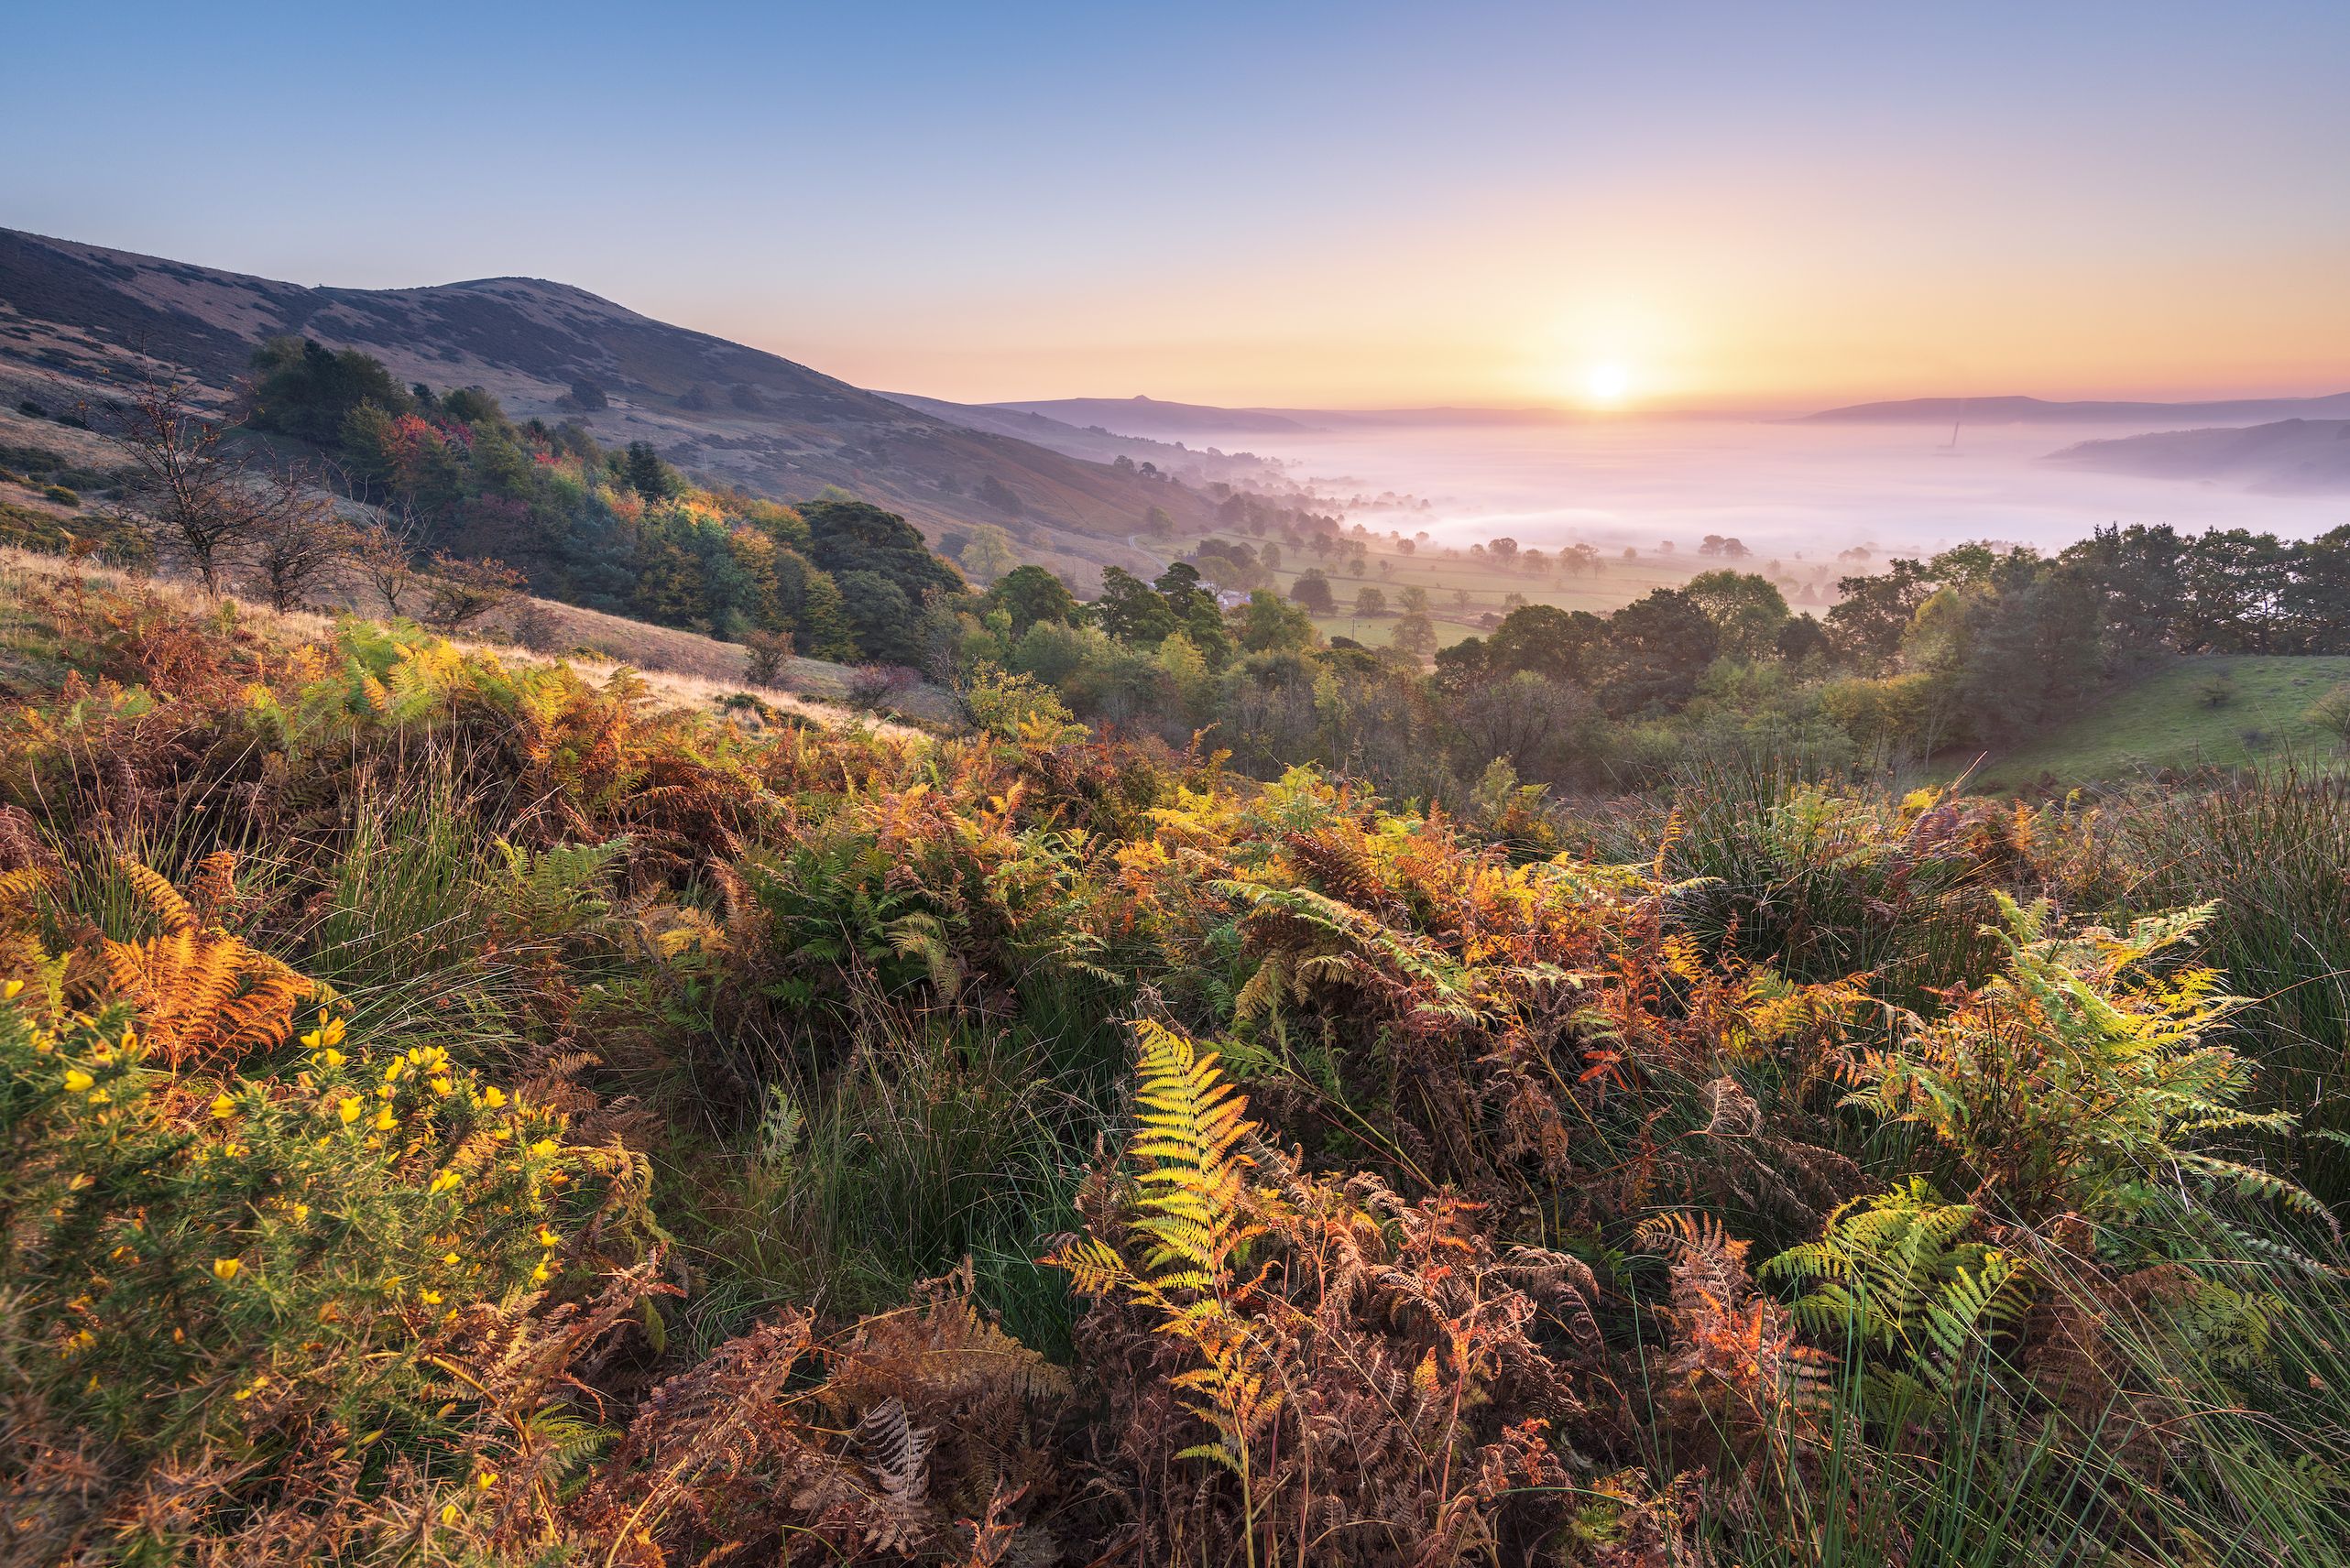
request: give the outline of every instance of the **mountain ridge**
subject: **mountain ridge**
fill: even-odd
[[[837,485],[902,513],[934,537],[949,528],[995,523],[1016,535],[1029,558],[1084,578],[1110,564],[1156,569],[1154,560],[1128,542],[1155,505],[1197,532],[1213,526],[1213,503],[1188,485],[1068,455],[1017,437],[951,422],[769,352],[655,320],[570,283],[513,275],[385,290],[301,285],[0,228],[0,372],[16,397],[59,380],[92,390],[149,368],[190,375],[225,398],[264,339],[293,334],[376,355],[402,381],[484,387],[517,418],[574,419],[607,445],[647,440],[689,473],[789,502]],[[608,406],[583,407],[570,396],[574,382],[593,382]]]

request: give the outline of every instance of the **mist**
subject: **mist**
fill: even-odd
[[[1458,546],[1503,534],[1545,550],[1573,541],[1651,551],[1668,539],[1687,552],[1707,533],[1737,537],[1757,554],[1816,561],[1856,546],[1883,556],[1926,554],[1963,541],[1987,539],[2057,550],[2109,523],[2170,524],[2187,532],[2239,526],[2303,539],[2350,520],[2350,496],[2262,495],[2221,485],[2093,472],[2047,462],[2048,455],[2078,441],[2143,432],[2149,425],[2000,426],[1962,430],[1923,425],[1838,426],[1753,420],[1620,418],[1516,423],[1391,425],[1298,435],[1236,434],[1230,441],[1282,460],[1291,477],[1347,506],[1348,520]],[[1409,507],[1374,504],[1387,491],[1413,497]]]

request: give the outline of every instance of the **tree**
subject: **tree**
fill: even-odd
[[[650,442],[639,440],[628,444],[626,454],[626,478],[630,487],[647,500],[665,499],[682,487],[676,474],[661,457]]]
[[[1551,605],[1525,604],[1511,610],[1483,644],[1483,658],[1497,675],[1525,670],[1557,681],[1583,681],[1594,648],[1607,637],[1607,623],[1589,612],[1568,612]]]
[[[1763,576],[1722,569],[1698,574],[1682,588],[1712,622],[1720,637],[1720,653],[1750,661],[1771,652],[1779,631],[1788,619],[1789,610],[1780,591]]]
[[[1318,638],[1312,621],[1304,605],[1285,600],[1268,591],[1252,592],[1247,604],[1234,613],[1236,640],[1241,648],[1252,654],[1300,650],[1313,647]]]
[[[991,582],[1008,572],[1020,563],[1008,534],[999,527],[983,524],[972,528],[958,558],[964,568],[980,582]]]
[[[1524,777],[1556,777],[1559,748],[1591,717],[1591,701],[1578,686],[1521,670],[1500,679],[1475,681],[1457,692],[1447,712],[1463,743],[1457,759],[1475,769],[1499,757]]]
[[[1612,615],[1607,622],[1607,640],[1601,652],[1606,674],[1599,692],[1601,703],[1612,716],[1670,711],[1684,705],[1696,690],[1697,681],[1715,657],[1718,635],[1711,621],[1688,594],[1672,589],[1658,589]]]
[[[1146,511],[1142,532],[1155,538],[1171,537],[1176,531],[1173,517],[1164,506],[1153,504]]]
[[[1290,588],[1289,596],[1292,601],[1311,613],[1327,615],[1334,612],[1334,596],[1327,578],[1319,569],[1308,569],[1298,576]]]
[[[797,509],[808,530],[810,557],[837,580],[855,571],[878,572],[891,583],[911,605],[934,593],[956,600],[966,593],[965,582],[956,569],[932,552],[919,531],[901,516],[854,497],[828,495],[800,504]]]
[[[1437,637],[1433,623],[1424,611],[1406,611],[1396,623],[1391,635],[1391,646],[1415,659],[1425,659],[1436,650]]]
[[[283,613],[335,582],[351,565],[358,543],[354,529],[340,517],[330,499],[315,488],[309,475],[292,468],[271,474],[250,539],[246,565],[249,579],[274,610]]]
[[[1383,592],[1376,586],[1366,586],[1359,591],[1355,600],[1354,614],[1362,618],[1375,618],[1384,616],[1388,611],[1386,597]]]
[[[1520,543],[1512,538],[1503,537],[1492,539],[1486,547],[1489,555],[1505,569],[1513,565],[1519,554]]]
[[[568,401],[578,410],[587,412],[603,410],[609,407],[608,397],[601,387],[587,379],[576,379],[569,386]]]
[[[1136,647],[1152,647],[1178,627],[1179,617],[1165,597],[1140,579],[1113,565],[1104,570],[1102,592],[1088,610],[1091,620],[1114,640]]]
[[[1406,586],[1400,591],[1397,601],[1399,609],[1405,614],[1426,615],[1432,610],[1428,591],[1423,586]]]
[[[1027,564],[1016,567],[998,580],[986,595],[989,608],[1001,607],[1009,614],[1011,636],[1015,639],[1023,637],[1031,627],[1040,623],[1075,625],[1079,616],[1079,604],[1062,581],[1040,565]]]
[[[205,595],[218,597],[224,574],[259,527],[268,506],[244,453],[228,443],[223,425],[199,413],[191,383],[149,378],[136,387],[108,437],[130,462],[136,475],[126,488],[141,510],[129,521],[146,536],[158,555],[192,570]]]
[[[374,509],[356,529],[354,543],[354,564],[360,577],[377,592],[388,615],[397,618],[405,614],[404,604],[413,593],[419,580],[414,560],[420,531],[411,512],[388,506]]]
[[[336,443],[348,415],[366,403],[395,415],[408,410],[412,400],[379,361],[358,350],[330,351],[313,341],[283,336],[268,339],[250,358],[257,378],[247,420],[254,428],[279,432],[322,447]]]
[[[1021,497],[997,476],[991,474],[982,477],[976,490],[977,496],[986,504],[1011,516],[1019,517],[1024,509]]]
[[[435,551],[423,583],[425,598],[422,618],[426,624],[444,632],[456,631],[509,605],[522,596],[525,585],[520,574],[492,558],[465,559]]]
[[[915,626],[915,604],[892,579],[877,571],[859,569],[838,572],[836,582],[852,637],[861,657],[891,664],[910,666],[918,662],[923,651]]]

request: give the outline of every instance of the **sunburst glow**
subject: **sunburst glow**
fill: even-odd
[[[1626,399],[1631,390],[1631,376],[1627,368],[1620,363],[1607,362],[1591,365],[1585,374],[1584,389],[1588,400],[1595,406],[1611,407],[1619,405]]]

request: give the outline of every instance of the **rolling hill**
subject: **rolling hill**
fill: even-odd
[[[943,419],[766,352],[655,321],[573,286],[513,277],[395,290],[312,288],[0,229],[0,377],[12,401],[59,383],[85,388],[158,365],[189,374],[225,395],[261,340],[290,333],[375,354],[401,380],[486,388],[517,418],[575,419],[606,444],[646,441],[695,476],[791,501],[836,485],[899,510],[933,535],[950,524],[997,523],[1021,539],[1025,555],[1085,578],[1105,564],[1152,565],[1126,542],[1153,505],[1165,507],[1180,528],[1203,532],[1212,522],[1212,502],[1186,485],[1081,459],[1013,435]],[[609,406],[581,408],[569,395],[575,381],[594,384]]]
[[[1797,423],[1947,423],[1956,420],[1976,425],[2031,423],[2111,423],[2246,425],[2287,419],[2350,418],[2350,392],[2321,397],[2180,402],[2119,401],[2054,401],[2022,396],[1979,397],[1928,397],[1865,403],[1832,408],[1804,416]]]
[[[2078,714],[1991,757],[1973,775],[1973,787],[1990,790],[2028,789],[2046,779],[2068,786],[2124,780],[2153,770],[2237,766],[2292,755],[2310,761],[2335,759],[2332,738],[2304,716],[2331,688],[2350,681],[2350,657],[2226,655],[2183,659],[2101,699]]]
[[[2049,455],[2049,462],[2108,473],[2226,484],[2273,494],[2350,494],[2350,419],[2292,419],[2247,427],[2181,430],[2079,442]]]

